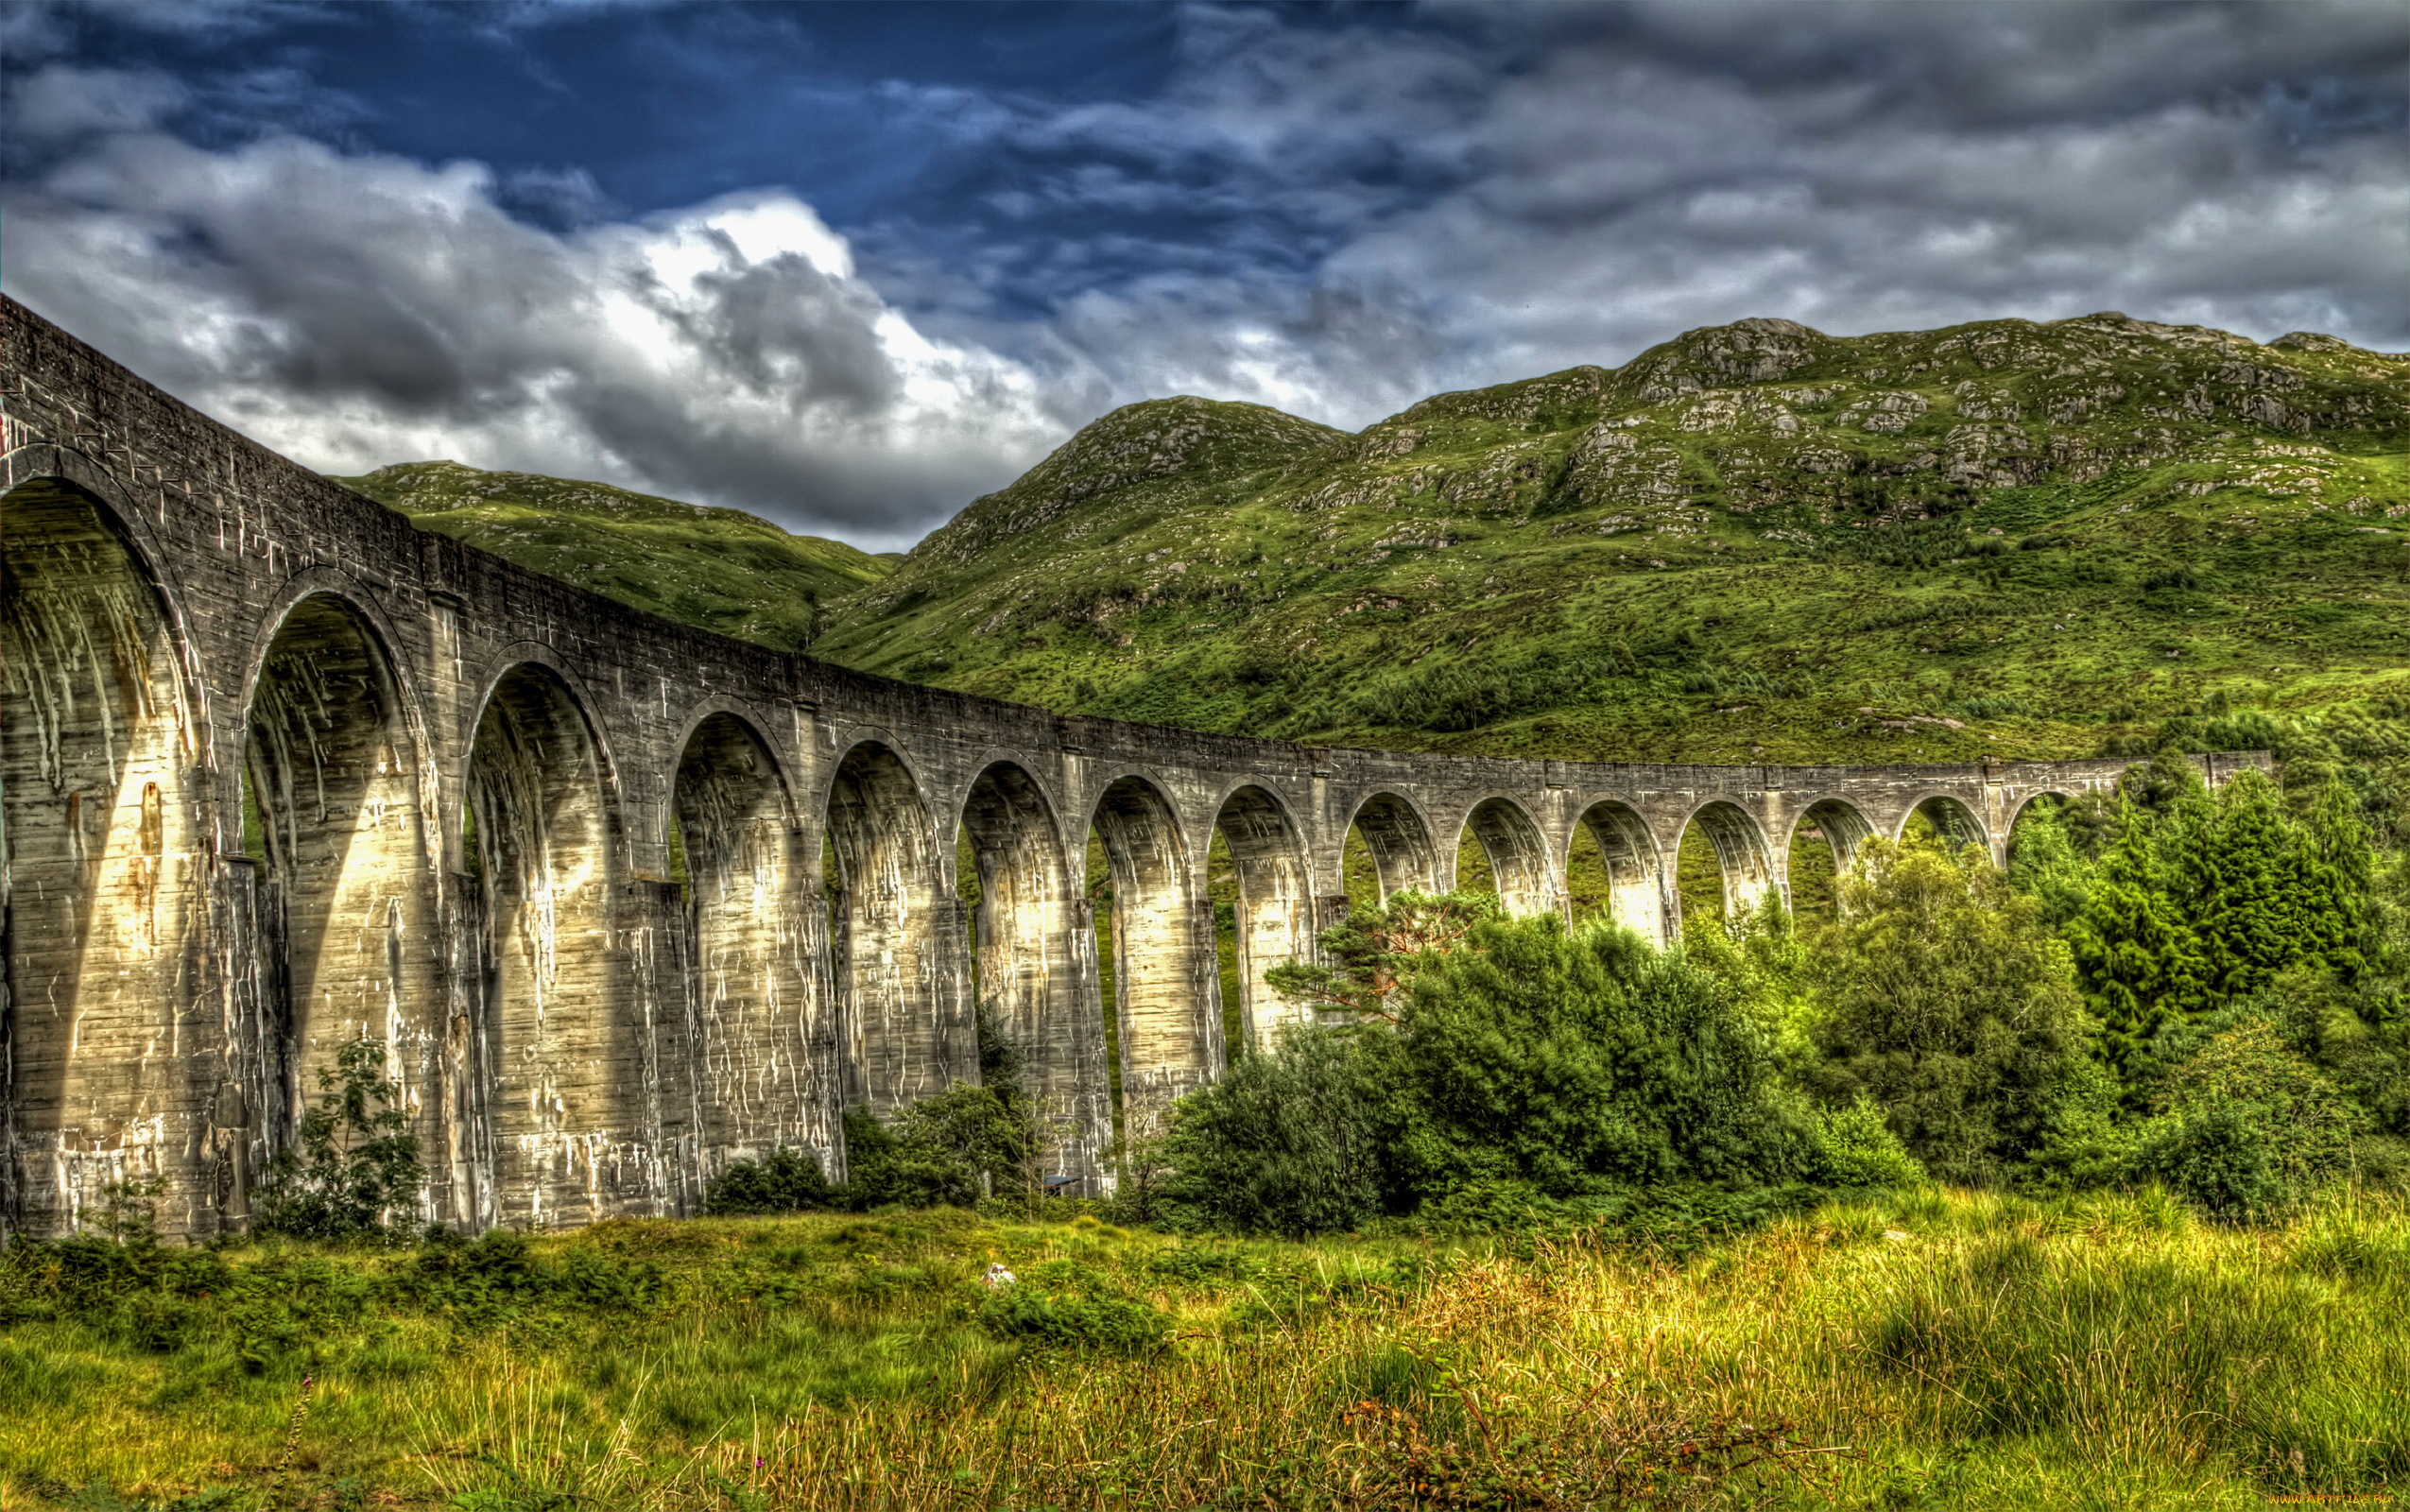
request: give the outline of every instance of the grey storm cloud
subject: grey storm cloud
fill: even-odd
[[[289,132],[207,151],[166,132],[186,86],[139,74],[37,70],[14,90],[9,129],[53,145],[6,200],[7,286],[191,401],[332,472],[422,455],[614,479],[884,545],[904,542],[1110,405],[1179,391],[1260,402],[1356,427],[1433,391],[1628,357],[1689,326],[1777,315],[1840,334],[2110,309],[2260,336],[2310,328],[2385,350],[2410,346],[2410,178],[2402,120],[2410,9],[2387,5],[1793,3],[1435,7],[1412,26],[1300,26],[1261,8],[1189,10],[1174,77],[1149,98],[1070,105],[928,87],[918,104],[964,150],[1009,157],[973,230],[874,218],[837,236],[794,194],[771,187],[629,218],[575,171],[499,180],[486,168],[348,153]]]

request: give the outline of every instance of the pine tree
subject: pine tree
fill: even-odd
[[[2317,911],[2320,902],[2307,895],[2308,850],[2304,838],[2280,811],[2275,786],[2257,772],[2246,772],[2228,785],[2219,807],[2186,850],[2187,890],[2208,977],[2208,998],[2212,1005],[2230,1002],[2261,989],[2280,972],[2315,951],[2307,915]]]
[[[2325,966],[2347,983],[2355,981],[2367,967],[2365,949],[2374,877],[2374,860],[2368,832],[2360,818],[2357,802],[2340,782],[2325,784],[2299,833],[2291,882],[2298,914],[2298,931],[2305,958]]]
[[[2198,941],[2156,882],[2146,830],[2129,803],[2121,803],[2119,838],[2103,861],[2086,911],[2070,924],[2067,934],[2086,1002],[2103,1024],[2103,1048],[2121,1072],[2166,1022],[2203,1005],[2206,973]]]

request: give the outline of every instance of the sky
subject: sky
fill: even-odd
[[[2387,352],[2410,348],[2410,5],[2390,3],[2078,4],[1825,0],[1412,6],[642,3],[18,3],[0,9],[0,288],[186,401],[317,470],[347,473],[430,456],[604,481],[753,513],[877,550],[904,547],[1115,405],[1179,393],[1262,403],[1352,430],[1432,393],[1628,358],[1692,327],[1773,315],[1839,335],[2109,310],[2269,337],[2305,328]]]

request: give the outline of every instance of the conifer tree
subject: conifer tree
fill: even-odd
[[[2314,951],[2309,917],[2323,905],[2306,893],[2311,868],[2305,840],[2281,813],[2274,785],[2257,772],[2246,772],[2228,784],[2216,812],[2184,849],[2185,889],[2200,944],[2210,1003],[2226,1003],[2250,994]]]
[[[2121,1072],[2166,1021],[2202,1006],[2205,972],[2198,941],[2154,879],[2147,832],[2130,803],[2121,803],[2119,838],[2103,860],[2088,907],[2066,930],[2085,1000],[2102,1024],[2104,1050]]]

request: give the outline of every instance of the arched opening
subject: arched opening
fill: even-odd
[[[812,1151],[833,1174],[839,1138],[835,1022],[818,991],[812,961],[826,920],[812,918],[815,872],[807,870],[787,784],[767,744],[744,720],[717,712],[697,725],[680,759],[672,814],[673,878],[681,884],[687,936],[687,1002],[696,1063],[690,1108],[679,1109],[698,1144],[693,1166],[706,1180],[730,1162],[790,1146]]]
[[[1096,1195],[1112,1133],[1110,1093],[1100,1014],[1091,992],[1095,958],[1085,901],[1074,885],[1051,808],[1036,782],[1021,767],[1002,763],[990,766],[972,786],[961,817],[960,847],[967,853],[969,876],[961,884],[971,913],[976,1000],[991,1027],[1017,1054],[1024,1086],[1034,1101],[1045,1136],[1045,1174],[1071,1195]]]
[[[1965,803],[1948,796],[1937,795],[1922,799],[1902,823],[1901,838],[1916,833],[1928,833],[1941,839],[1954,850],[1971,845],[1989,854],[1989,838],[1982,822]]]
[[[1227,798],[1216,819],[1216,844],[1230,855],[1236,886],[1231,902],[1235,952],[1236,1018],[1243,1037],[1238,1042],[1252,1048],[1264,1047],[1281,1025],[1300,1018],[1302,1006],[1281,996],[1265,981],[1266,972],[1282,964],[1311,958],[1314,942],[1314,899],[1301,838],[1279,803],[1264,788],[1247,785]]]
[[[1572,912],[1576,919],[1603,914],[1657,944],[1668,939],[1668,904],[1663,870],[1655,844],[1637,812],[1620,801],[1598,801],[1586,810],[1572,838],[1567,866],[1567,887]]]
[[[1854,806],[1835,799],[1824,799],[1807,808],[1794,827],[1788,846],[1787,871],[1793,914],[1801,920],[1828,921],[1838,918],[1838,878],[1849,870],[1861,845],[1875,834],[1871,825]]]
[[[115,1180],[164,1178],[160,1213],[173,1230],[204,1228],[210,1206],[239,1214],[259,1124],[236,1069],[171,1053],[207,949],[202,868],[207,864],[198,726],[167,606],[112,519],[87,495],[61,485],[37,480],[0,499],[0,945],[7,966],[0,1004],[7,1081],[8,1190],[0,1222],[36,1234],[64,1229]]]
[[[917,783],[896,753],[878,742],[864,742],[848,752],[832,782],[826,815],[838,891],[834,909],[847,1067],[846,1101],[886,1113],[943,1091],[956,1081],[976,1082],[978,1073],[974,1021],[968,994],[957,990],[952,961],[964,933],[957,902],[941,889],[935,828]]]
[[[421,1219],[471,1220],[472,1192],[461,1182],[470,1143],[457,1111],[465,1106],[466,1044],[450,1042],[437,878],[423,828],[420,763],[390,662],[357,611],[339,597],[322,593],[303,598],[289,610],[268,645],[251,693],[244,764],[247,850],[261,866],[256,908],[263,924],[266,1081],[272,1143],[288,1148],[298,1140],[300,1116],[318,1098],[318,1074],[332,1069],[343,1045],[363,1039],[383,1043],[387,1067],[427,1155],[431,1186]]]
[[[1756,913],[1777,883],[1773,858],[1756,821],[1734,804],[1718,800],[1696,809],[1686,825],[1678,855],[1682,930],[1695,928],[1707,919],[1730,921]]]
[[[1142,1140],[1160,1132],[1162,1113],[1177,1097],[1219,1074],[1225,1051],[1210,919],[1175,814],[1162,794],[1142,779],[1124,777],[1110,785],[1098,801],[1093,824],[1110,873],[1111,983],[1120,1068],[1121,1125],[1126,1139]]]
[[[2049,821],[2060,818],[2070,800],[2070,795],[2054,792],[2041,792],[2031,795],[2019,804],[2010,821],[2005,847],[2010,863],[2014,864],[2021,848],[2021,841],[2028,832],[2028,821]]]
[[[471,749],[467,792],[482,889],[480,1045],[491,1188],[479,1207],[483,1222],[538,1226],[592,1221],[655,1194],[655,1172],[640,1151],[650,1120],[638,1063],[644,1047],[627,1024],[632,975],[611,942],[615,868],[598,751],[583,712],[570,691],[550,669],[530,663],[513,667],[497,681],[479,720]]]
[[[1413,806],[1395,794],[1376,792],[1360,805],[1351,824],[1342,859],[1343,882],[1351,905],[1377,903],[1401,891],[1437,892],[1439,887],[1437,854],[1428,828]],[[1458,886],[1466,885],[1460,871]]]
[[[1466,888],[1464,843],[1459,846],[1459,889],[1495,890],[1504,912],[1525,917],[1558,911],[1561,893],[1555,878],[1550,849],[1534,821],[1518,806],[1506,799],[1492,798],[1476,806],[1466,820],[1465,834],[1476,843],[1490,885],[1480,889],[1477,876],[1472,889]]]

